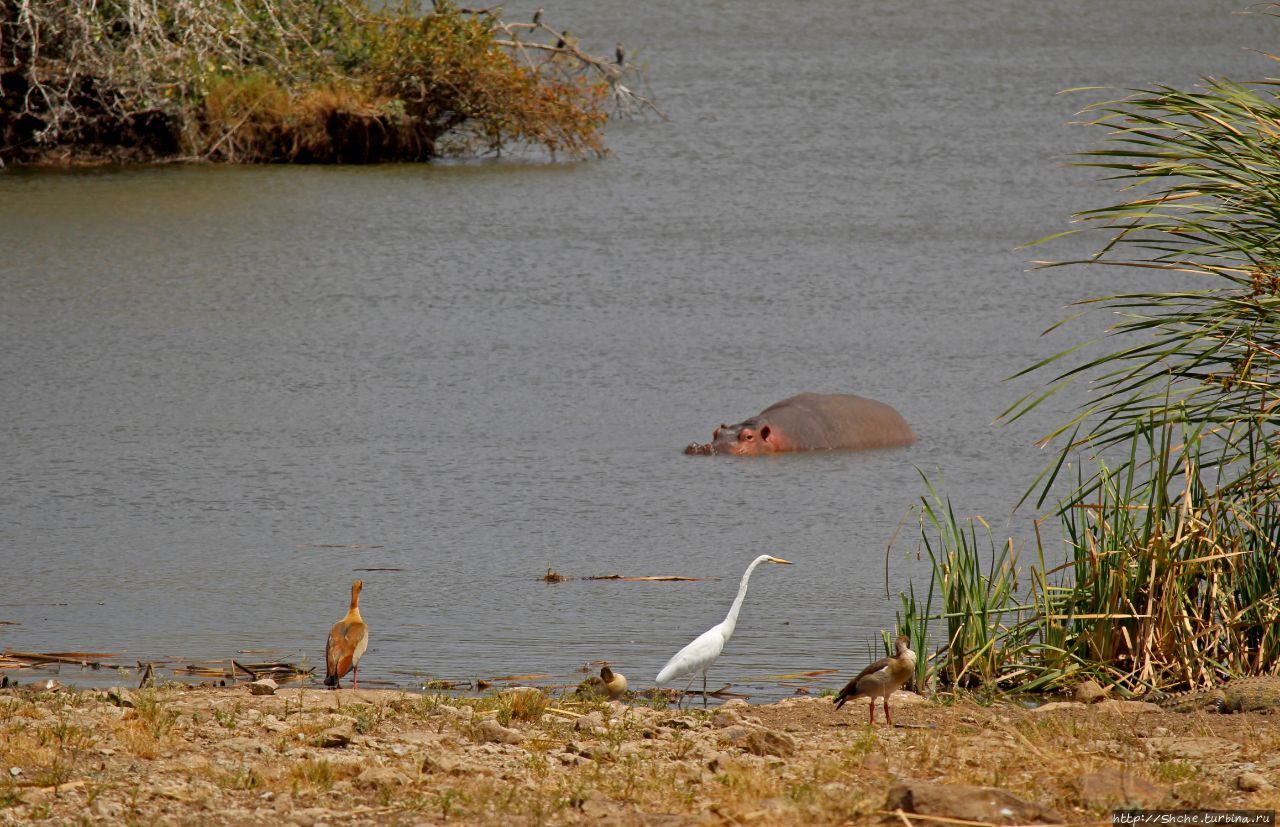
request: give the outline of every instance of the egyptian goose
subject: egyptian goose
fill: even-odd
[[[340,678],[353,671],[353,688],[358,689],[358,664],[367,647],[369,638],[368,628],[362,618],[359,608],[359,596],[362,589],[362,581],[358,579],[352,583],[350,605],[347,614],[333,626],[328,636],[326,652],[326,671],[325,686],[338,688]]]
[[[910,639],[905,635],[899,635],[895,641],[896,655],[873,662],[846,684],[834,700],[837,710],[848,700],[864,697],[870,698],[870,723],[874,726],[875,698],[882,698],[888,724],[893,725],[888,699],[892,693],[906,685],[914,674],[917,658],[915,652],[910,649]]]

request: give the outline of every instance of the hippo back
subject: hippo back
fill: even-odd
[[[777,402],[764,410],[755,419],[779,429],[786,435],[789,450],[831,450],[838,449],[861,450],[911,445],[917,437],[901,415],[887,404],[851,394],[830,394],[802,393]]]

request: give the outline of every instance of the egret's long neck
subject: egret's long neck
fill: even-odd
[[[732,605],[722,625],[726,637],[733,633],[740,610],[748,590],[749,580],[754,570],[763,560],[757,559],[751,563],[743,574],[738,592]]]

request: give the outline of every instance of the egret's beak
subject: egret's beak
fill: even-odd
[[[780,558],[770,556],[769,559],[768,557],[769,562],[780,564],[791,565],[791,562]]]

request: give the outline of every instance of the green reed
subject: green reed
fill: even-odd
[[[980,517],[958,518],[950,502],[925,478],[929,496],[922,498],[918,511],[920,542],[930,561],[932,577],[923,613],[915,598],[914,588],[902,596],[903,610],[899,617],[899,631],[910,636],[918,654],[917,685],[924,685],[928,675],[947,685],[973,686],[985,683],[1002,672],[1013,650],[1010,645],[1016,638],[1014,626],[1005,616],[1016,618],[1025,608],[1016,602],[1018,565],[1011,541],[997,545],[989,525]],[[927,664],[928,620],[939,619],[947,635],[941,656],[930,670]],[[942,610],[938,615],[931,614],[935,592]]]
[[[1108,239],[1089,261],[1048,263],[1137,268],[1151,276],[1151,288],[1081,301],[1118,318],[1102,339],[1103,355],[1080,358],[1089,342],[1078,343],[1020,373],[1059,369],[1043,389],[1025,396],[1004,412],[1007,419],[1023,418],[1073,381],[1090,381],[1091,399],[1043,438],[1061,443],[1057,456],[1023,497],[1052,505],[1036,525],[1038,563],[1028,571],[1029,598],[1022,606],[1014,598],[1017,570],[1009,549],[957,517],[931,486],[922,510],[922,544],[928,550],[948,635],[947,657],[937,667],[942,681],[1019,682],[1023,688],[1045,688],[1088,674],[1124,688],[1207,684],[1231,675],[1280,671],[1280,298],[1280,82],[1237,83],[1212,78],[1191,92],[1161,87],[1089,107],[1092,123],[1109,130],[1105,146],[1087,153],[1083,163],[1124,184],[1127,201],[1077,214],[1084,230],[1104,231]],[[1174,274],[1197,281],[1196,289],[1161,290],[1160,279]],[[1065,497],[1053,494],[1073,472],[1075,477]]]

